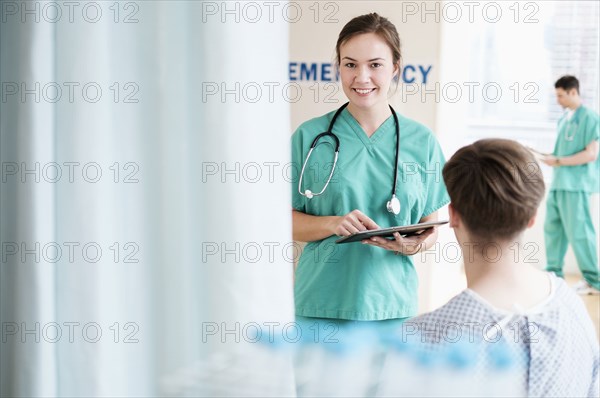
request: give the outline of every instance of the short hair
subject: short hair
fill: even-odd
[[[453,207],[457,211],[475,241],[511,240],[526,229],[528,223],[535,214],[545,192],[545,186],[542,173],[538,164],[530,151],[515,141],[504,139],[483,139],[458,150],[445,165],[442,173]]]
[[[555,83],[555,89],[560,88],[561,88],[566,91],[568,91],[574,88],[577,92],[579,95],[579,82],[577,78],[571,75],[565,75],[558,79]]]

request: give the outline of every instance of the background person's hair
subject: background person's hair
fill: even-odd
[[[341,60],[340,57],[340,47],[349,40],[357,35],[369,33],[375,33],[385,41],[391,49],[393,58],[393,64],[398,66],[398,74],[396,78],[397,83],[399,81],[401,61],[401,46],[399,36],[395,25],[386,18],[381,16],[376,13],[371,13],[356,17],[351,20],[344,26],[339,35],[336,45],[336,66],[339,70]]]
[[[565,75],[558,79],[555,83],[555,89],[560,88],[561,88],[566,91],[568,91],[574,88],[577,92],[579,95],[579,82],[577,78],[571,75]]]
[[[535,213],[544,195],[545,187],[541,170],[533,155],[524,147],[515,141],[504,139],[483,139],[458,150],[446,164],[443,170],[443,176],[453,207],[457,211],[470,233],[472,241],[479,242],[505,241],[516,237],[526,228],[528,223]]]

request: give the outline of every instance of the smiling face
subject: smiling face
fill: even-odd
[[[356,107],[366,109],[378,106],[387,106],[388,93],[393,77],[398,73],[398,66],[394,65],[392,51],[384,39],[374,33],[365,33],[353,37],[340,46],[340,74],[343,90],[352,105]]]

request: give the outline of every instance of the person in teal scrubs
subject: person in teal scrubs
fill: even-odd
[[[547,260],[547,270],[563,276],[564,259],[568,244],[571,243],[583,279],[574,287],[579,294],[600,294],[600,276],[597,252],[597,237],[590,211],[590,195],[600,191],[599,175],[600,171],[600,162],[598,158],[600,131],[598,113],[582,105],[579,93],[579,81],[573,76],[566,75],[560,78],[555,84],[558,103],[568,111],[558,122],[558,135],[552,155],[547,156],[542,160],[553,168],[553,179],[547,201],[547,211],[544,229]]]
[[[295,307],[297,319],[310,322],[319,319],[344,324],[359,321],[384,321],[378,325],[394,325],[417,314],[417,275],[413,263],[412,256],[431,247],[437,239],[437,229],[430,229],[418,236],[404,237],[397,234],[394,239],[372,238],[361,243],[335,244],[339,237],[366,230],[438,220],[437,210],[450,202],[441,175],[445,160],[437,140],[428,127],[398,114],[400,137],[399,161],[396,165],[396,127],[388,99],[390,88],[400,73],[400,44],[398,34],[393,24],[376,13],[355,17],[341,31],[336,46],[341,84],[349,102],[339,115],[331,131],[339,138],[339,156],[331,180],[322,194],[310,198],[300,193],[308,189],[314,193],[320,192],[327,182],[334,160],[335,141],[326,135],[312,153],[304,171],[300,189],[297,178],[292,185],[293,240],[308,242],[298,262],[295,274]],[[292,160],[299,173],[316,136],[328,129],[335,111],[304,122],[292,136]],[[400,203],[399,214],[388,211],[386,203],[390,200],[396,167],[398,171],[396,195]]]

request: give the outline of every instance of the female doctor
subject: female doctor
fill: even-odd
[[[335,244],[339,237],[361,231],[437,220],[437,210],[450,202],[440,174],[445,161],[438,143],[431,131],[421,124],[395,113],[388,103],[389,86],[399,77],[401,56],[399,37],[395,27],[389,20],[374,13],[353,18],[342,30],[335,47],[342,86],[349,103],[344,107],[303,123],[292,136],[292,163],[304,171],[293,187],[293,239],[308,242],[298,262],[295,277],[295,309],[298,322],[322,318],[344,324],[344,320],[363,321],[402,320],[417,313],[417,276],[411,256],[430,248],[437,240],[437,231],[430,229],[418,236],[404,237],[396,234],[393,240],[374,238],[357,243]],[[316,137],[330,128],[332,133],[320,137],[309,157],[309,152]],[[339,156],[334,154],[339,139]]]

